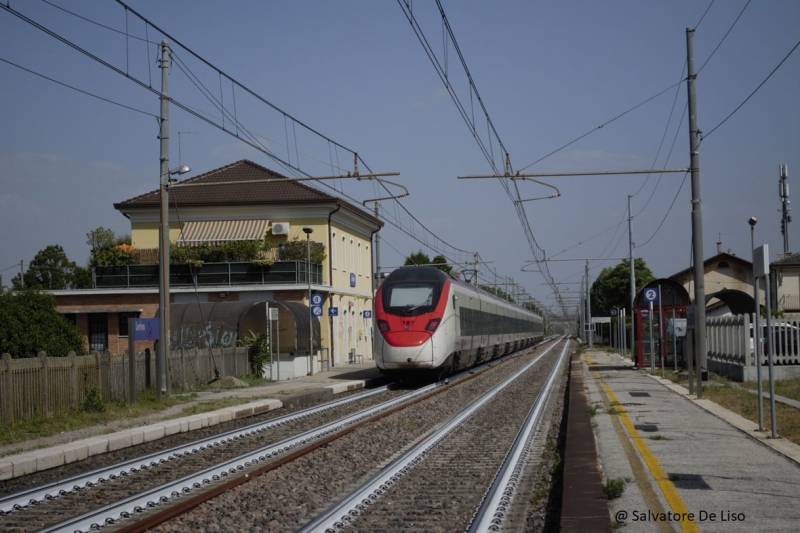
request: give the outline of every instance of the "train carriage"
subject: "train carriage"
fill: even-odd
[[[540,316],[468,284],[452,278],[440,270],[430,267],[405,267],[393,271],[380,286],[375,299],[375,318],[378,331],[375,341],[375,357],[377,366],[384,372],[390,373],[446,375],[531,345],[543,338],[543,322]]]

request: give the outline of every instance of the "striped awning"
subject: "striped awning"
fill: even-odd
[[[177,242],[178,245],[195,245],[201,243],[217,244],[228,241],[261,240],[265,236],[269,220],[220,220],[218,221],[191,221],[184,224],[181,234]]]

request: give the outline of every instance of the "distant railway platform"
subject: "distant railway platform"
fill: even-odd
[[[649,374],[646,369],[634,370],[631,362],[618,354],[591,350],[583,355],[580,368],[588,404],[587,411],[594,427],[604,488],[615,497],[608,500],[610,528],[624,527],[624,531],[682,532],[703,531],[798,531],[800,516],[800,447],[784,439],[770,439],[770,432],[758,432],[756,424],[706,399],[698,399],[684,388]],[[568,454],[565,458],[565,474],[570,460]]]
[[[285,407],[297,408],[310,406],[330,399],[335,395],[380,384],[385,381],[372,359],[359,363],[347,363],[338,365],[327,371],[283,381],[272,381],[249,387],[230,387],[223,386],[192,393],[192,403],[212,402],[217,400],[238,399],[242,404],[194,415],[174,417],[138,419],[128,420],[123,429],[113,430],[101,426],[61,434],[58,444],[49,442],[42,447],[37,441],[26,442],[26,450],[11,455],[0,453],[0,481],[44,470],[84,459],[90,456],[130,447],[177,433],[181,433]]]

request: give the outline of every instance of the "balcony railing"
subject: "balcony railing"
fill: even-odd
[[[201,267],[194,267],[184,264],[170,264],[170,286],[216,286],[293,284],[308,285],[308,263],[304,261],[282,261],[269,265],[261,265],[243,262],[219,263],[206,263]],[[93,288],[120,288],[157,287],[159,283],[159,265],[123,265],[93,268]],[[322,264],[311,264],[311,283],[322,284]]]
[[[783,311],[788,311],[795,312],[800,311],[800,295],[785,294],[779,297],[778,308]]]

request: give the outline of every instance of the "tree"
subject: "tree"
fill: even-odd
[[[48,356],[66,356],[70,350],[81,356],[86,353],[84,341],[77,328],[62,315],[56,312],[56,305],[54,296],[33,289],[10,291],[0,295],[0,324],[4,324],[0,331],[0,353],[9,353],[15,358],[35,357],[39,351],[45,351]]]
[[[420,265],[430,265],[431,261],[429,257],[420,249],[419,251],[407,256],[404,264],[405,266]]]
[[[431,264],[436,268],[457,279],[459,277],[459,273],[454,271],[452,266],[449,265],[446,258],[442,255],[437,255],[431,260]]]
[[[513,300],[510,295],[498,287],[495,287],[482,284],[478,287],[487,292],[495,295],[506,300],[513,302]]]
[[[630,301],[630,275],[629,260],[625,259],[618,266],[604,268],[592,285],[590,291],[591,305],[594,316],[606,316],[611,308],[626,308],[629,317],[631,316]],[[647,284],[655,279],[655,277],[642,258],[634,259],[635,286],[637,292]]]
[[[104,249],[111,248],[117,244],[122,244],[117,242],[118,239],[113,230],[102,227],[95,228],[97,229],[92,230],[86,234],[87,240],[87,244],[90,248],[93,254],[100,250]]]
[[[87,276],[74,262],[70,261],[60,245],[50,245],[38,252],[30,263],[24,277],[24,287],[42,290],[56,290],[82,288],[91,287],[91,276]],[[15,288],[22,288],[20,277],[16,276],[12,281]]]

